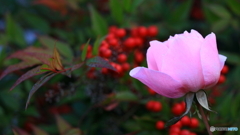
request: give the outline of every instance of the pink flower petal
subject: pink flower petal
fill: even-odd
[[[226,56],[219,54],[220,63],[220,67],[221,71],[224,66],[225,62],[227,58]]]
[[[173,98],[178,98],[184,96],[186,90],[184,88],[181,84],[181,83],[173,79],[173,78],[166,74],[157,71],[142,67],[136,67],[130,71],[130,76],[131,76],[137,79],[159,94],[166,97]]]
[[[189,35],[191,35],[195,38],[197,38],[201,40],[203,40],[204,39],[200,33],[195,30],[192,29],[190,33],[192,33]]]
[[[155,40],[150,42],[150,46],[147,52],[147,60],[148,68],[154,70],[161,71],[162,61],[162,60],[168,49],[166,45],[163,43],[159,41],[158,41]]]
[[[175,35],[175,39],[170,46],[168,51],[164,58],[161,72],[165,73],[172,77],[174,79],[180,81],[186,87],[188,87],[188,90],[194,92],[198,91],[199,89],[203,87],[204,83],[202,71],[202,68],[200,56],[200,49],[203,42],[203,40],[199,40],[195,38],[190,38],[186,37],[183,35],[179,35],[176,37]]]
[[[214,33],[210,33],[205,39],[203,44],[201,48],[201,60],[203,71],[205,86],[205,88],[208,88],[215,85],[218,81],[220,74],[221,68],[221,64],[219,58],[217,47],[215,34]]]

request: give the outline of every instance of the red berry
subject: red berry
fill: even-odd
[[[122,64],[122,68],[124,71],[128,71],[130,68],[130,67],[129,63],[126,62]]]
[[[118,45],[118,40],[116,38],[112,38],[108,40],[109,45],[113,46],[114,47]]]
[[[156,101],[155,100],[154,105],[152,109],[152,111],[157,112],[161,111],[162,107],[162,104],[160,102]]]
[[[179,127],[173,126],[175,127],[171,127],[169,131],[171,135],[171,133],[176,133],[176,134],[180,133],[181,129],[180,131],[180,127]]]
[[[178,122],[172,125],[171,128],[174,127],[176,127],[181,128],[182,126],[182,125],[181,121],[178,121]]]
[[[101,50],[100,51],[100,56],[105,57],[103,58],[108,58],[112,55],[112,51],[109,49],[103,49]]]
[[[186,107],[186,105],[184,101],[180,102],[181,105],[184,111],[185,111]]]
[[[102,68],[101,73],[106,75],[107,74],[109,73],[109,70],[106,68]]]
[[[144,59],[144,54],[143,56],[142,52],[137,51],[137,53],[136,51],[134,57],[135,55],[134,59],[135,57],[135,62],[137,63],[141,63]]]
[[[148,87],[148,91],[150,95],[155,95],[156,93],[156,92],[149,88]]]
[[[171,133],[168,135],[178,135],[180,134],[173,132],[175,133]]]
[[[114,36],[121,38],[125,36],[126,34],[126,33],[125,29],[117,29],[114,34],[116,35]]]
[[[228,73],[229,69],[227,65],[224,65],[224,66],[221,71],[222,74],[224,74]]]
[[[190,135],[190,131],[189,131],[185,129],[183,130],[181,130],[179,135]]]
[[[156,36],[158,32],[158,28],[155,26],[149,26],[147,30],[148,34],[148,36],[155,37]]]
[[[172,113],[177,116],[181,115],[184,111],[184,109],[181,104],[178,103],[174,105],[172,109]]]
[[[225,82],[226,81],[226,77],[225,76],[221,74],[218,81],[218,84],[221,84]]]
[[[115,26],[110,26],[108,30],[110,34],[111,33],[114,33],[117,29],[117,27]]]
[[[135,39],[130,37],[131,38],[127,38],[124,42],[125,43],[123,43],[126,48],[131,49],[135,47],[136,45]]]
[[[146,105],[146,108],[151,111],[155,103],[155,101],[148,101]]]
[[[137,28],[132,28],[131,31],[131,35],[132,37],[136,37],[139,36],[139,33]]]
[[[119,54],[117,58],[117,59],[119,63],[123,63],[126,62],[127,58],[128,57],[124,54]]]
[[[138,28],[138,32],[139,36],[144,37],[146,37],[148,34],[147,28],[143,26],[141,26]]]
[[[192,132],[188,135],[198,135],[196,133]]]
[[[197,128],[199,126],[199,122],[198,119],[194,118],[191,118],[190,125],[188,125],[192,128]]]
[[[164,124],[166,124],[162,121],[157,121],[155,127],[156,125],[156,129],[160,130],[164,129]]]
[[[189,126],[191,122],[190,118],[187,116],[185,116],[180,120],[183,126]]]
[[[135,39],[136,46],[140,47],[143,46],[143,42],[144,42],[142,38],[138,37],[133,38]]]
[[[114,39],[116,38],[114,34],[111,33],[107,35],[106,39],[109,43],[109,40]]]

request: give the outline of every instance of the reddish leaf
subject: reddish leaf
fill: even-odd
[[[45,83],[58,73],[55,73],[51,72],[49,73],[44,76],[40,78],[40,80],[36,83],[34,85],[30,91],[29,95],[27,100],[25,109],[26,109],[29,103],[30,99],[35,92]]]
[[[12,65],[6,68],[8,69],[4,70],[5,71],[1,74],[0,79],[0,80],[8,74],[14,71],[26,68],[31,67],[37,64],[36,62],[30,62],[24,61],[17,64],[13,65]]]
[[[41,129],[33,125],[30,127],[32,127],[34,134],[35,135],[48,135],[48,133],[47,133]]]
[[[11,130],[13,130],[14,135],[29,135],[27,132],[17,127],[15,127]]]
[[[53,57],[51,55],[44,53],[39,53],[25,52],[26,54],[37,59],[43,63],[49,65],[50,65],[49,60]]]
[[[106,60],[98,56],[95,57],[90,59],[89,59],[86,64],[91,67],[93,67],[106,68],[116,71],[116,69]]]
[[[65,135],[65,133],[71,129],[72,129],[71,125],[68,123],[58,115],[55,116],[58,128],[61,135]]]
[[[22,82],[26,80],[27,79],[31,78],[31,77],[45,73],[47,71],[42,71],[40,70],[41,66],[39,66],[30,70],[24,74],[19,78],[18,79],[10,89],[10,91],[13,89]]]
[[[71,71],[73,71],[79,68],[84,64],[82,63],[78,63],[80,64],[77,64],[73,66],[69,69],[71,69]]]

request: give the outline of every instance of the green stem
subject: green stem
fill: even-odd
[[[212,132],[210,130],[210,126],[209,126],[207,118],[201,105],[198,103],[198,108],[202,117],[204,123],[209,135],[212,135]]]

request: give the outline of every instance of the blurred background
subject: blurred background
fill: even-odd
[[[158,95],[138,81],[129,76],[129,70],[137,66],[146,66],[145,54],[151,40],[166,41],[170,35],[177,34],[194,29],[200,32],[204,37],[213,31],[216,35],[219,52],[228,57],[219,81],[215,87],[206,91],[208,95],[211,109],[217,111],[217,115],[209,112],[210,124],[216,127],[239,127],[240,123],[240,91],[240,4],[238,0],[141,0],[4,0],[0,0],[0,74],[5,73],[8,66],[21,62],[17,59],[6,59],[10,54],[30,47],[47,48],[55,43],[62,57],[63,65],[67,67],[81,62],[82,53],[85,52],[88,60],[94,56],[100,56],[109,60],[111,64],[119,72],[114,72],[104,68],[92,68],[84,66],[73,72],[71,79],[60,74],[54,77],[44,85],[32,96],[29,106],[25,109],[28,94],[32,87],[42,75],[25,80],[11,91],[8,91],[18,78],[33,67],[26,67],[22,68],[18,65],[8,70],[9,74],[0,79],[0,134],[7,135],[15,134],[24,135],[32,134],[37,135],[73,135],[77,134],[92,135],[155,135],[159,134],[182,135],[207,134],[206,130],[201,119],[199,119],[193,105],[192,110],[192,116],[185,117],[178,126],[162,129],[163,125],[172,118],[184,112],[184,98],[170,99]],[[240,132],[222,132],[216,131],[215,135],[240,135]],[[86,52],[83,48],[89,39],[89,45]]]

